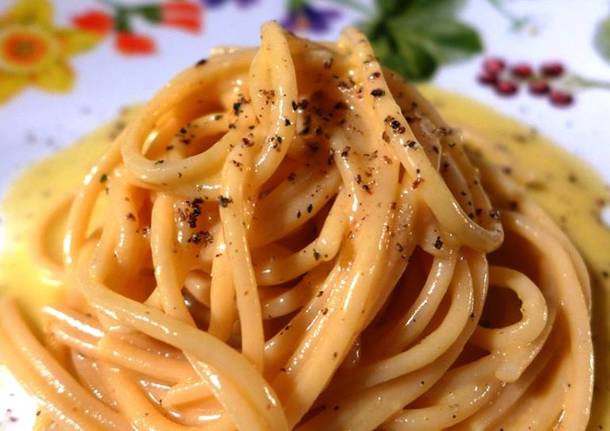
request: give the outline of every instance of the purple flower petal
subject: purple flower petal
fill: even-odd
[[[328,31],[332,25],[332,21],[340,17],[341,13],[335,9],[327,9],[317,8],[305,3],[302,7],[290,10],[286,16],[281,21],[282,25],[289,30],[306,30],[317,33],[322,33]]]
[[[210,7],[211,8],[216,7],[223,4],[227,0],[201,0],[201,4],[202,3],[206,6]]]
[[[225,3],[230,0],[199,0],[206,6],[212,8],[217,7]],[[258,2],[258,0],[234,0],[237,5],[241,7],[247,7],[253,4]]]

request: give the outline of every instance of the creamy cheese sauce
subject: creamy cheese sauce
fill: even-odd
[[[601,209],[610,202],[610,195],[607,187],[587,165],[553,144],[529,127],[500,115],[491,109],[462,96],[427,86],[421,89],[451,125],[461,130],[468,145],[481,149],[485,156],[502,166],[504,172],[526,186],[537,201],[550,213],[576,244],[589,265],[593,286],[593,337],[596,348],[596,381],[593,411],[589,429],[610,429],[610,412],[605,407],[610,404],[610,356],[607,348],[610,344],[610,318],[606,318],[606,311],[610,309],[610,231],[600,218]],[[31,167],[22,174],[5,196],[3,207],[2,251],[0,257],[0,293],[16,296],[27,312],[35,320],[38,308],[56,300],[61,293],[61,281],[55,279],[36,264],[31,251],[40,214],[74,192],[91,165],[96,161],[114,136],[129,118],[130,112],[126,112],[115,122],[97,130],[75,145]],[[47,228],[45,237],[58,259],[61,255],[61,238],[66,211],[59,210],[55,221]],[[4,380],[0,378],[0,390]]]

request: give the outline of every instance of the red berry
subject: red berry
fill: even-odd
[[[543,80],[534,80],[530,82],[529,83],[529,90],[531,94],[536,95],[543,95],[548,93],[550,89],[550,87],[547,81]]]
[[[551,90],[550,95],[550,99],[551,103],[555,106],[561,107],[565,107],[571,105],[574,100],[572,94],[559,90]]]
[[[511,68],[511,71],[512,75],[518,78],[522,78],[523,79],[531,77],[533,73],[533,69],[532,68],[529,64],[525,63],[518,63]]]
[[[495,89],[498,94],[508,96],[516,94],[518,90],[518,87],[516,83],[512,81],[502,80],[504,81],[498,81],[495,86]]]
[[[497,74],[491,73],[487,71],[483,71],[478,75],[477,79],[481,84],[488,85],[493,85],[497,82],[498,76],[497,78]]]
[[[564,66],[560,62],[554,61],[549,62],[542,63],[540,70],[543,75],[547,77],[558,77],[564,74]]]
[[[505,69],[505,61],[498,57],[490,57],[485,59],[483,65],[483,70],[492,74],[498,74]]]

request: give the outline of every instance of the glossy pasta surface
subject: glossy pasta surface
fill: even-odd
[[[571,241],[514,181],[464,147],[460,136],[412,86],[378,63],[366,38],[354,29],[346,29],[336,44],[319,44],[300,39],[271,22],[262,28],[260,49],[220,49],[210,58],[181,73],[144,106],[91,170],[76,193],[60,205],[70,207],[61,262],[54,259],[40,242],[36,257],[68,287],[64,300],[44,309],[44,346],[28,329],[9,299],[0,303],[0,355],[5,364],[40,402],[39,429],[100,430],[443,430],[585,430],[589,418],[593,384],[589,274]],[[51,212],[38,234],[54,216]]]

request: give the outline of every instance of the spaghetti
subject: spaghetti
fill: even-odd
[[[43,309],[44,347],[27,328],[10,299],[0,303],[0,354],[4,363],[41,404],[40,429],[177,430],[330,430],[547,429],[585,430],[592,398],[592,347],[589,323],[591,296],[587,269],[571,242],[520,187],[462,144],[458,131],[449,127],[411,85],[379,65],[365,36],[347,28],[336,45],[303,41],[271,22],[263,27],[260,49],[224,49],[176,77],[145,106],[91,170],[77,194],[59,205],[70,205],[62,262],[55,261],[40,240],[35,254],[68,288],[63,303]],[[60,208],[40,225],[42,234]]]

